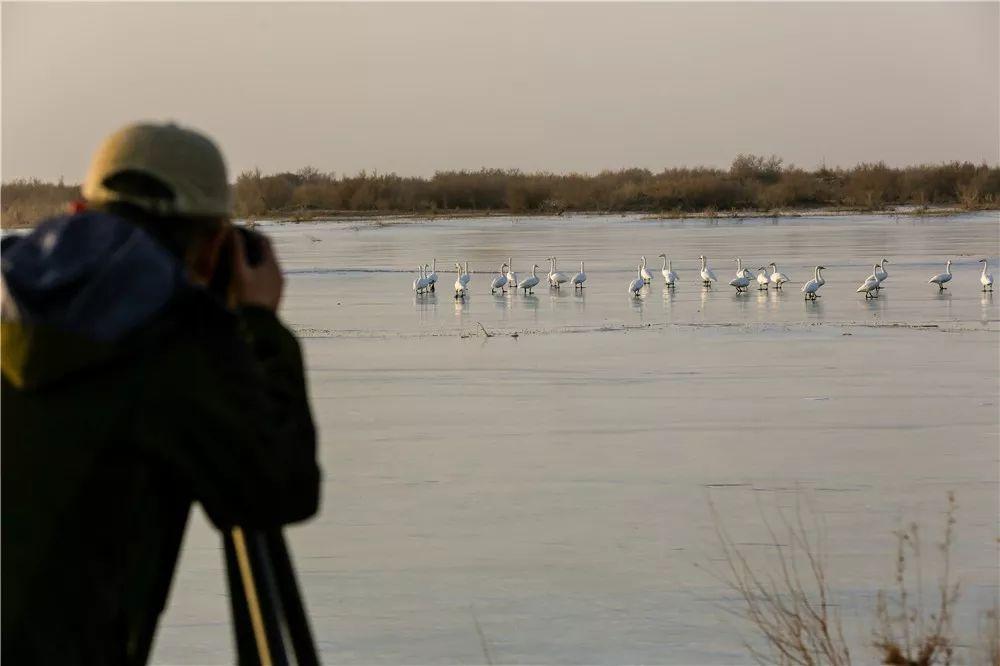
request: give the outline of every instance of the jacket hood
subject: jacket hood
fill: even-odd
[[[103,361],[114,355],[124,338],[160,313],[184,284],[184,271],[179,261],[142,229],[114,215],[92,211],[47,220],[25,236],[5,237],[0,255],[0,305],[3,337],[2,370],[6,379],[18,387],[41,386],[66,374]]]

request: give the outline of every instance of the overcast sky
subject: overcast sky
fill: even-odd
[[[805,168],[882,160],[895,165],[952,160],[999,162],[1000,3],[678,4],[171,4],[2,4],[2,178],[37,177],[78,182],[100,137],[122,124],[138,119],[173,120],[205,130],[221,143],[233,174],[256,165],[266,172],[312,166],[341,173],[366,169],[427,176],[440,169],[492,167],[589,172],[631,166],[728,165],[737,152],[775,153]]]

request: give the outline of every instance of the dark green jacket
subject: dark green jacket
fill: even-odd
[[[315,435],[307,401],[300,350],[294,336],[268,311],[251,307],[233,315],[203,290],[186,285],[180,272],[146,234],[119,220],[75,218],[42,227],[3,250],[2,411],[2,661],[11,664],[142,664],[147,660],[157,620],[164,607],[191,503],[200,502],[215,525],[272,526],[307,518],[318,509],[320,474],[315,458]],[[84,267],[64,260],[76,251],[97,253]],[[79,240],[98,226],[112,238]],[[137,237],[143,251],[122,266],[122,256],[134,252]],[[56,235],[57,249],[46,248],[45,232]],[[131,273],[138,288],[126,282]]]

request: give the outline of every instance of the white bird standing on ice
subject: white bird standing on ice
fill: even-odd
[[[801,290],[805,295],[805,299],[814,300],[818,297],[817,291],[825,284],[825,280],[822,276],[820,272],[826,268],[822,266],[816,266],[814,279],[804,284]]]
[[[469,271],[469,263],[467,259],[465,262],[464,270],[459,278],[461,281],[464,287],[468,287],[471,280],[471,275]]]
[[[505,287],[507,284],[507,279],[504,268],[507,268],[507,264],[503,263],[500,267],[498,276],[494,278],[491,284],[491,294],[495,294],[496,289],[500,289],[501,293],[505,293]]]
[[[462,281],[463,273],[461,264],[457,262],[455,263],[456,273],[456,279],[454,284],[455,292],[455,298],[457,299],[465,297],[467,288],[466,283]]]
[[[425,292],[429,285],[429,279],[426,272],[427,265],[422,266],[418,266],[419,277],[413,281],[413,289],[417,294],[421,294]]]
[[[768,290],[770,282],[769,278],[767,274],[767,268],[762,266],[758,268],[758,273],[756,277],[756,280],[758,284],[758,290]]]
[[[668,260],[664,252],[663,254],[657,255],[664,260],[663,266],[661,272],[664,278],[665,286],[673,288],[678,280],[677,274],[672,269],[672,261]]]
[[[878,279],[874,274],[874,269],[873,274],[867,277],[863,283],[859,287],[856,291],[856,293],[864,293],[866,298],[866,299],[873,298],[877,298]]]
[[[580,271],[573,277],[572,282],[575,288],[584,289],[584,283],[587,278],[584,267],[584,263],[582,260],[580,263]]]
[[[641,262],[637,267],[637,278],[630,282],[628,292],[636,298],[638,298],[641,290],[645,284],[645,281],[642,275],[642,271],[643,269]]]
[[[737,293],[745,292],[750,282],[750,277],[736,277],[728,283],[732,286],[736,288]]]
[[[781,289],[784,282],[789,282],[789,278],[784,274],[778,271],[775,262],[768,265],[772,268],[772,272],[769,278],[772,284],[774,284],[776,288]]]
[[[711,287],[711,283],[718,280],[717,279],[713,271],[707,267],[707,259],[703,254],[700,258],[701,264],[701,269],[700,273],[702,282],[704,286]]]
[[[641,256],[640,273],[639,273],[641,278],[645,284],[649,284],[652,278],[652,274],[647,270],[646,265],[646,260],[645,256]]]
[[[429,287],[431,291],[435,291],[435,286],[438,279],[438,275],[436,272],[436,258],[432,258],[432,264],[431,273],[427,276],[429,283]]]
[[[516,289],[518,285],[517,274],[512,271],[512,258],[508,257],[507,261],[507,265],[508,269],[506,274],[508,287],[509,286]]]
[[[533,293],[533,288],[539,283],[539,279],[536,274],[536,270],[540,267],[536,264],[533,264],[531,275],[518,283],[518,287],[524,290],[524,294]]]
[[[947,288],[943,285],[952,279],[951,266],[952,263],[950,259],[946,261],[946,272],[933,276],[928,283],[933,283],[939,285],[939,290],[943,290]]]
[[[735,260],[738,265],[736,275],[737,278],[744,277],[748,278],[748,280],[753,278],[752,273],[747,269],[742,266],[742,261],[741,257],[736,257]]]
[[[983,286],[983,291],[992,291],[993,279],[992,274],[987,273],[988,260],[984,258],[978,261],[984,264],[982,273],[980,277],[980,281]]]
[[[885,263],[890,263],[889,260],[883,257],[881,260],[880,264],[876,266],[873,275],[878,279],[879,285],[876,290],[881,290],[881,284],[888,278],[888,274],[885,268]]]
[[[568,282],[569,278],[565,273],[556,270],[556,258],[555,256],[547,258],[550,262],[550,271],[548,275],[548,279],[551,286],[558,289],[562,283]]]

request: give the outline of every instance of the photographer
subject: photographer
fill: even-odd
[[[147,661],[158,618],[164,608],[191,504],[198,500],[218,529],[236,525],[266,528],[309,518],[318,508],[320,477],[300,351],[296,339],[275,317],[282,294],[282,276],[271,246],[262,235],[239,233],[230,221],[230,193],[222,154],[206,136],[172,125],[131,125],[110,136],[96,152],[83,186],[85,207],[71,215],[42,222],[29,236],[5,238],[2,255],[2,549],[3,661],[12,664],[142,664]]]

